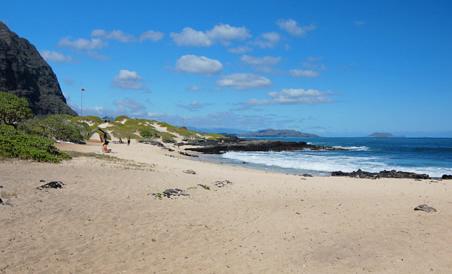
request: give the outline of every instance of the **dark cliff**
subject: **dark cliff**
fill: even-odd
[[[51,114],[64,114],[77,115],[67,104],[66,100],[62,92],[56,76],[51,68],[41,56],[35,47],[25,39],[20,37],[9,29],[4,23],[0,21],[0,91],[5,91],[28,99],[31,108],[34,114],[40,115]]]

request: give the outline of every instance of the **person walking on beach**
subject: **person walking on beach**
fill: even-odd
[[[127,145],[130,145],[131,140],[130,142],[130,136],[128,136],[127,141]]]
[[[105,153],[110,153],[111,151],[112,150],[108,148],[109,141],[108,143],[108,136],[107,132],[106,132],[100,128],[97,129],[103,134],[100,137],[102,144],[102,151]]]

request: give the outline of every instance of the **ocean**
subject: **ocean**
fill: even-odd
[[[333,146],[346,149],[342,151],[306,151],[284,152],[227,152],[221,156],[224,161],[240,164],[245,162],[259,168],[272,168],[289,172],[306,173],[317,175],[328,175],[333,171],[342,171],[349,172],[359,169],[366,171],[375,172],[386,170],[397,170],[428,174],[432,177],[439,177],[445,174],[452,174],[452,138],[320,138],[254,138],[286,141],[304,141],[312,144]]]

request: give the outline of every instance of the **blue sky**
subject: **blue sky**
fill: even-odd
[[[266,128],[290,128],[327,136],[363,136],[375,131],[386,131],[408,136],[452,136],[452,107],[452,1],[220,1],[108,1],[17,1],[2,2],[0,18],[15,32],[31,41],[52,66],[71,105],[79,112],[80,106],[80,89],[84,87],[84,113],[103,115],[125,114],[164,120],[182,125],[201,128],[231,128],[251,130]]]

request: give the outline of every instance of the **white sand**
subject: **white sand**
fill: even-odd
[[[81,157],[57,165],[22,161],[0,161],[0,182],[2,199],[12,205],[0,205],[0,273],[263,273],[452,273],[452,181],[439,182],[389,179],[373,180],[326,177],[303,178],[299,176],[265,172],[238,167],[195,161],[153,146],[134,143],[130,145],[112,145],[114,156],[135,162],[103,160]],[[148,194],[175,187],[186,189],[190,196],[173,199],[157,199]],[[40,179],[64,181],[64,189],[43,191],[36,189]],[[89,152],[100,151],[100,145],[81,145],[59,144],[65,149]],[[414,207],[425,202],[439,210],[435,214],[413,211]],[[234,183],[223,188],[214,187],[214,181],[227,179]],[[194,175],[183,173],[189,168],[198,173]],[[208,185],[212,190],[201,189],[198,184]]]

